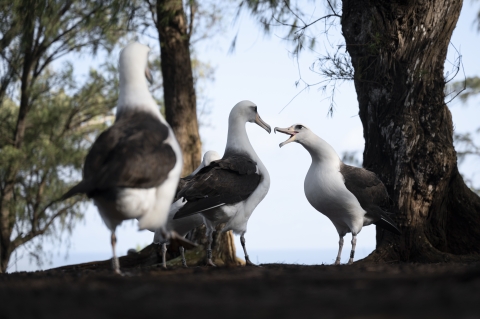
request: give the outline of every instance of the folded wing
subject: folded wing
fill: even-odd
[[[116,187],[137,188],[152,188],[160,185],[165,181],[176,162],[176,157],[172,148],[166,141],[169,134],[168,127],[149,114],[137,112],[129,116],[123,116],[111,127],[102,133],[94,143],[85,161],[82,181],[63,196],[64,199],[79,193],[86,193],[90,198],[96,194]]]
[[[248,157],[240,155],[231,155],[218,161],[214,161],[208,166],[200,170],[194,177],[187,181],[181,190],[177,194],[177,199],[183,197],[187,202],[176,214],[174,219],[177,219],[208,210],[220,206],[234,204],[246,199],[250,196],[260,183],[261,177],[258,172],[256,163]]]
[[[365,169],[351,166],[341,163],[340,171],[344,178],[346,187],[357,199],[362,207],[367,213],[366,215],[374,221],[373,223],[385,229],[397,234],[402,234],[395,223],[384,210],[388,206],[389,198],[387,190],[381,180],[372,172]]]

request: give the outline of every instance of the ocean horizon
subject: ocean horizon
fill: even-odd
[[[333,264],[336,258],[337,250],[328,248],[326,249],[312,249],[290,250],[292,249],[281,250],[275,249],[249,250],[249,255],[252,262],[259,264],[279,263],[308,265]],[[39,265],[33,260],[27,256],[18,259],[11,262],[7,272],[9,273],[25,271],[30,272],[55,268],[63,266],[111,259],[111,252],[73,252],[66,255],[59,254],[52,256],[49,262],[45,262],[43,265]],[[359,260],[369,255],[374,249],[357,248],[355,255],[355,260]],[[342,264],[347,262],[350,254],[350,250],[345,244],[342,254]],[[243,252],[241,249],[237,249],[237,256],[244,260]],[[120,254],[121,257],[126,254]]]

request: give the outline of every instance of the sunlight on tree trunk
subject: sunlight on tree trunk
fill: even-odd
[[[187,31],[187,22],[182,2],[173,0],[157,1],[157,28],[160,40],[161,56],[161,66],[163,81],[166,119],[171,126],[181,146],[184,159],[183,177],[189,174],[201,163],[201,143],[198,128],[195,90],[194,88],[189,39],[190,35]]]
[[[171,126],[182,149],[184,163],[182,175],[187,176],[201,164],[201,144],[198,126],[195,90],[194,86],[190,46],[190,40],[194,26],[196,5],[195,1],[190,2],[190,17],[188,21],[181,1],[171,0],[157,0],[156,5],[156,26],[159,36],[161,52],[161,66],[163,81],[165,108],[166,119]],[[214,247],[223,253],[216,256],[225,264],[229,264],[236,260],[235,249],[232,231],[216,235]],[[188,238],[198,243],[202,243],[205,238],[205,226],[195,229]],[[201,251],[200,245],[195,251]]]

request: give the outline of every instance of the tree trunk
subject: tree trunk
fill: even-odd
[[[365,146],[364,157],[364,166],[376,173],[385,184],[394,203],[391,209],[403,235],[398,236],[377,228],[377,248],[365,261],[383,262],[396,261],[435,262],[479,259],[480,249],[480,199],[465,185],[457,167],[456,153],[453,144],[453,128],[451,114],[444,101],[444,64],[451,36],[457,22],[463,1],[448,0],[414,1],[343,0],[342,29],[355,72],[354,83],[358,95],[359,113],[364,129]]]
[[[0,274],[5,272],[8,266],[10,256],[9,249],[10,243],[9,218],[9,210],[2,205],[0,213]],[[6,198],[2,193],[2,201],[9,201],[11,198]],[[8,193],[11,194],[11,192]]]
[[[187,176],[198,167],[201,161],[201,144],[198,127],[196,104],[196,97],[194,85],[190,52],[190,35],[187,26],[187,22],[182,2],[177,0],[158,0],[156,4],[157,14],[157,21],[156,26],[159,34],[161,53],[161,67],[163,78],[164,95],[166,119],[171,126],[182,149],[184,163],[182,175]],[[213,243],[214,257],[218,264],[237,264],[236,254],[232,231],[216,235]],[[205,244],[205,227],[201,226],[189,233],[189,239],[201,244]],[[169,257],[170,259],[177,255],[174,251]],[[204,253],[204,249],[200,247],[196,249]]]
[[[182,176],[190,174],[201,162],[201,144],[198,127],[196,104],[196,98],[194,86],[190,52],[190,36],[187,32],[187,23],[181,0],[157,0],[157,27],[160,40],[161,54],[161,67],[163,78],[164,95],[166,119],[171,126],[182,149],[184,163]]]

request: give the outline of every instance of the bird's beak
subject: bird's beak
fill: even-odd
[[[145,70],[145,76],[149,83],[152,84],[153,84],[153,79],[149,68],[147,67]]]
[[[295,136],[298,132],[294,130],[291,128],[283,128],[275,127],[274,132],[276,133],[277,131],[291,136],[289,139],[279,144],[279,146],[280,148],[285,145],[291,142],[295,141]]]
[[[271,132],[271,127],[267,123],[263,121],[257,113],[256,116],[255,123],[257,124],[264,129],[270,134]]]

